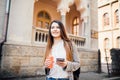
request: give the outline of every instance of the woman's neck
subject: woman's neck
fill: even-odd
[[[54,38],[54,44],[56,44],[63,39],[59,38]]]

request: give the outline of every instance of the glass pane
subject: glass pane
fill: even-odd
[[[107,37],[105,40],[105,49],[109,49],[110,45],[109,40]]]
[[[117,9],[115,13],[116,17],[116,23],[120,22],[119,21],[119,16],[118,11]]]
[[[106,25],[109,25],[109,18],[107,17],[106,21]]]
[[[118,48],[120,48],[120,36],[119,38],[118,36],[117,41]]]
[[[43,11],[39,13],[38,16],[39,18],[43,17]]]
[[[79,18],[77,16],[74,20],[73,25],[73,34],[75,35],[79,35]]]
[[[77,18],[77,23],[79,23],[79,18]]]
[[[109,17],[108,13],[105,13],[103,16],[104,22],[104,26],[109,25]]]
[[[115,13],[116,13],[117,16],[118,14],[118,10],[117,9]]]
[[[42,21],[38,21],[38,27],[42,27],[43,26],[43,22]]]
[[[49,22],[51,21],[50,18],[49,14],[47,12],[43,11],[41,11],[38,15],[38,16],[37,20],[38,18],[37,22],[38,20],[37,25],[38,26],[42,28],[48,29],[49,27]]]
[[[45,18],[49,20],[50,20],[50,18],[48,14],[46,12],[45,14]]]
[[[76,24],[77,23],[76,20],[75,18],[73,24]]]
[[[75,32],[73,32],[75,36],[77,32],[77,28],[78,27],[74,26],[74,30],[73,31]]]
[[[49,29],[49,23],[47,22],[45,22],[45,28]]]

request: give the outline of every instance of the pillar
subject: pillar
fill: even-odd
[[[84,36],[85,34],[85,28],[84,19],[85,9],[85,5],[84,1],[77,1],[79,0],[75,1],[75,4],[78,12],[79,10],[80,14],[80,19],[81,23],[80,23],[82,28],[80,29],[82,29],[81,32],[81,36]],[[79,34],[80,34],[80,33],[79,32]]]
[[[8,29],[7,38],[7,42],[13,44],[13,43],[16,44],[14,43],[19,44],[31,44],[32,34],[33,18],[34,1],[34,0],[11,0],[10,13],[9,18]]]
[[[90,49],[91,47],[91,32],[90,19],[90,7],[88,7],[88,5],[91,6],[90,5],[88,0],[83,0],[79,3],[81,4],[77,7],[77,10],[79,10],[81,14],[81,18],[83,22],[82,23],[82,36],[84,36],[86,38],[85,47],[86,48]]]
[[[69,12],[70,8],[68,7],[74,3],[74,0],[61,0],[61,1],[58,6],[57,11],[60,12],[61,16],[61,20],[65,27],[66,29],[66,13]]]
[[[61,16],[61,20],[65,27],[66,29],[66,15],[67,11],[63,9],[60,10]]]

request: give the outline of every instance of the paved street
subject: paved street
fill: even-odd
[[[101,74],[93,72],[92,72],[89,72],[85,73],[81,73],[80,75],[80,79],[78,80],[120,80],[120,77],[113,77],[109,78],[106,76],[109,76],[105,73],[99,73]],[[38,76],[40,77],[33,77],[25,78],[21,78],[7,79],[0,79],[3,80],[45,80],[45,76],[40,76],[42,77]]]

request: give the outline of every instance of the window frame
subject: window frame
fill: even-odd
[[[51,21],[51,18],[48,12],[45,11],[40,11],[40,12],[38,12],[38,14],[37,14],[37,21],[36,24],[37,24],[37,27],[44,28],[44,29],[48,29]],[[47,17],[46,17],[46,14],[47,14]],[[46,26],[46,23],[47,23],[47,26]],[[43,16],[42,13],[43,13]],[[41,15],[41,16],[40,15]],[[48,18],[47,18],[48,17]]]
[[[120,48],[120,37],[119,35],[116,39],[116,47],[119,48]]]
[[[103,26],[108,26],[110,24],[109,19],[109,14],[107,12],[103,14]]]
[[[116,24],[120,23],[119,22],[119,13],[117,8],[114,13],[115,17],[114,15],[115,23]]]
[[[79,17],[74,17],[73,21],[72,22],[72,34],[75,35],[79,35],[80,24],[80,20]]]

